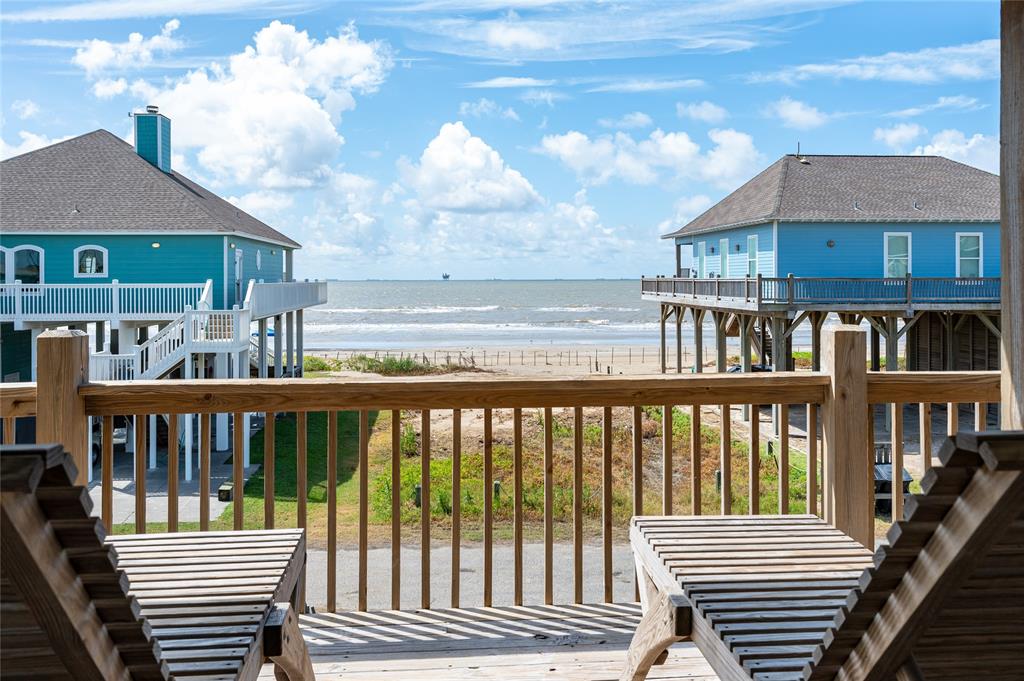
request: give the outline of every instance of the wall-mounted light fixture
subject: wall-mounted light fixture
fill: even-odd
[[[714,254],[715,252],[715,248],[716,247],[712,246],[710,248],[710,253]]]
[[[230,242],[232,243],[229,243],[229,247],[233,249],[236,247],[234,242]]]
[[[835,241],[830,239],[831,240],[828,240],[826,245],[827,245],[828,248],[833,248],[835,245]]]
[[[738,252],[740,251],[741,247],[739,243],[738,243],[736,244],[735,245],[735,251]]]
[[[160,248],[161,244],[158,242],[152,242],[151,245],[152,248],[156,249]]]

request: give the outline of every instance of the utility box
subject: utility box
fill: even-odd
[[[233,482],[224,482],[218,487],[217,496],[219,501],[224,502],[228,502],[232,501],[233,495]]]

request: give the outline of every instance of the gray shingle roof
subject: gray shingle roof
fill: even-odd
[[[662,236],[668,238],[771,221],[840,222],[972,222],[1000,220],[999,176],[938,156],[896,156],[786,155],[680,229]]]
[[[222,233],[253,237],[297,248],[301,245],[179,173],[164,173],[140,157],[130,145],[106,130],[95,131],[3,161],[0,165],[0,229],[7,232],[55,233]]]

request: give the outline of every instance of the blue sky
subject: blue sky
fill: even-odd
[[[129,112],[156,103],[172,120],[175,167],[305,244],[295,263],[299,276],[349,278],[436,278],[444,270],[459,278],[630,277],[671,271],[673,249],[657,236],[686,222],[800,142],[803,153],[937,153],[995,172],[998,164],[998,3],[793,2],[785,0],[714,2],[627,2],[418,0],[382,3],[330,3],[313,0],[104,0],[74,4],[6,0],[2,16],[2,156],[9,156],[102,127],[130,140]]]

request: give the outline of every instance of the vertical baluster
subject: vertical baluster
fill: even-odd
[[[431,600],[430,591],[430,549],[431,534],[430,530],[431,516],[430,465],[431,456],[430,411],[425,409],[421,411],[421,557],[421,607],[429,609]]]
[[[522,446],[522,408],[514,408],[513,413],[513,453],[514,501],[513,527],[514,535],[514,604],[518,606],[523,605],[523,531]]]
[[[200,449],[199,474],[200,531],[209,531],[210,471],[211,427],[211,414],[203,413],[200,417]]]
[[[486,608],[492,605],[493,539],[493,481],[492,458],[492,412],[491,408],[484,408],[484,444],[483,469],[484,478],[483,482],[484,522],[483,569],[484,573],[483,594],[483,604]]]
[[[919,426],[920,450],[922,457],[923,470],[926,472],[931,468],[932,462],[932,434],[931,430],[932,426],[932,407],[931,403],[921,403],[919,406]]]
[[[368,547],[368,448],[370,435],[369,418],[369,412],[365,409],[359,411],[359,438],[358,483],[359,487],[358,532],[358,550],[359,554],[358,567],[359,582],[358,587],[358,611],[367,611]]]
[[[902,479],[903,465],[903,404],[891,404],[890,408],[891,432],[891,516],[893,522],[903,518],[903,483]]]
[[[780,444],[779,451],[779,469],[778,473],[779,483],[779,514],[789,514],[789,404],[779,405],[779,427],[780,431],[779,440]]]
[[[451,586],[451,607],[458,608],[460,600],[461,557],[460,553],[461,547],[461,409],[454,409],[452,415],[452,534],[451,561],[452,565]]]
[[[135,433],[135,525],[136,533],[146,533],[146,462],[145,458],[147,437],[146,432],[148,420],[147,415],[136,415],[134,419]]]
[[[947,436],[954,437],[959,429],[959,404],[951,402],[947,404]]]
[[[667,515],[673,515],[673,409],[672,405],[664,405],[662,411],[663,418],[662,429],[663,459],[662,490],[662,514]]]
[[[633,457],[632,474],[633,480],[632,495],[632,515],[637,516],[643,515],[643,441],[642,422],[643,412],[641,406],[634,406],[632,412],[633,423],[632,427],[633,445]],[[639,602],[640,577],[634,570],[634,600]]]
[[[307,431],[308,417],[306,412],[296,412],[296,472],[297,526],[302,529],[306,529],[307,523],[307,499],[308,495],[307,484]]]
[[[337,544],[337,448],[338,444],[337,423],[337,412],[329,411],[325,414],[328,422],[327,465],[327,477],[325,482],[327,502],[327,608],[329,612],[336,612]]]
[[[817,428],[817,404],[807,404],[807,510],[808,514],[817,514],[818,486],[818,472],[817,453],[818,449]]]
[[[178,414],[172,412],[168,417],[167,444],[167,524],[168,532],[177,532],[178,522]]]
[[[401,410],[391,410],[391,417],[391,588],[391,609],[398,610],[401,606],[400,587],[401,579]]]
[[[113,519],[113,502],[112,498],[113,476],[113,416],[103,416],[102,423],[102,443],[101,464],[102,486],[101,495],[102,519],[106,528],[111,528]],[[5,430],[7,425],[5,420]]]
[[[605,406],[603,416],[603,480],[602,484],[603,500],[602,506],[603,514],[603,557],[604,579],[604,601],[610,603],[613,599],[612,552],[613,548],[612,525],[612,408]]]
[[[731,514],[732,501],[731,476],[732,467],[731,454],[731,405],[723,404],[721,407],[720,449],[721,493],[720,497],[721,513],[727,515]]]
[[[574,603],[582,603],[583,595],[583,494],[582,476],[583,462],[583,407],[574,407],[574,442],[573,453],[574,457],[573,474],[573,539]]]
[[[544,561],[544,582],[545,604],[549,605],[553,604],[553,432],[552,423],[553,415],[551,407],[546,407],[544,411]]]
[[[234,530],[243,530],[244,518],[244,429],[242,425],[244,414],[236,411],[233,416],[233,449],[232,453],[233,473],[233,482],[232,491]]]
[[[750,413],[751,417],[748,458],[749,472],[749,487],[748,491],[749,503],[749,513],[753,515],[760,515],[760,405],[750,405]]]
[[[273,530],[275,523],[275,416],[274,412],[266,412],[264,416],[264,461],[263,465],[264,477],[264,528]]]
[[[690,436],[691,458],[691,514],[696,515],[701,515],[701,481],[702,465],[701,461],[702,449],[701,418],[701,405],[694,404],[691,411],[691,429]]]
[[[979,432],[987,430],[987,404],[985,403],[979,402],[974,404],[974,430]]]
[[[16,444],[16,423],[14,417],[3,417],[3,423],[4,433],[3,444],[8,445]]]

